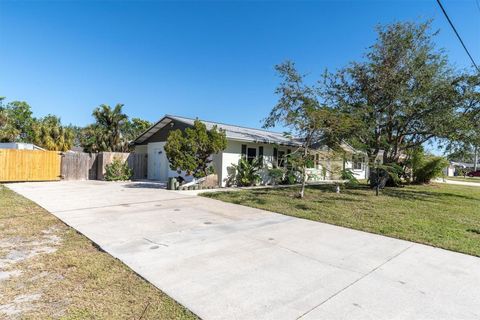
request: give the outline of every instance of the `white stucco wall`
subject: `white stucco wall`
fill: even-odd
[[[294,151],[296,147],[275,146],[271,144],[253,143],[230,140],[227,143],[227,147],[223,152],[212,156],[212,163],[219,180],[221,186],[226,186],[228,180],[232,173],[232,164],[237,164],[241,157],[242,145],[246,145],[249,148],[255,148],[257,156],[259,155],[259,147],[263,146],[264,169],[259,172],[262,179],[262,184],[269,184],[270,180],[268,170],[273,167],[273,151],[275,147],[278,149],[279,153],[283,151],[286,155],[289,151]],[[144,153],[148,153],[148,179],[164,181],[167,181],[169,177],[175,177],[179,175],[176,171],[170,169],[169,164],[164,148],[165,142],[153,142],[142,148],[136,148],[135,152]],[[362,170],[352,170],[355,175],[358,179],[366,179],[368,174],[367,167],[365,163]],[[321,171],[321,165],[317,165],[317,178],[314,180],[324,180]],[[190,181],[194,178],[183,173],[181,175],[186,181]],[[352,168],[352,162],[348,160],[345,164],[345,168]],[[328,169],[333,165],[326,159],[325,164]],[[334,178],[327,172],[327,179]]]
[[[191,181],[192,177],[187,176],[183,173],[179,174],[179,173],[175,171],[170,169],[169,161],[166,156],[166,153],[164,149],[165,142],[152,142],[147,145],[148,159],[148,179],[161,181],[166,182],[169,177],[176,177],[180,175],[187,181]]]
[[[265,169],[260,172],[260,177],[261,175],[263,183],[268,183],[269,178],[268,175],[268,169],[273,167],[273,150],[275,146],[271,144],[267,144],[246,142],[229,140],[227,143],[227,147],[222,154],[221,179],[221,185],[225,186],[228,179],[230,177],[232,164],[237,164],[241,157],[242,145],[246,145],[247,149],[250,148],[255,148],[257,156],[259,155],[259,147],[263,146],[264,150],[263,156],[265,167]],[[295,148],[291,147],[277,146],[277,150],[287,153],[288,148],[292,150]]]
[[[361,170],[357,169],[353,169],[353,165],[352,161],[346,161],[345,163],[345,167],[346,169],[350,169],[354,175],[357,179],[367,179],[368,177],[368,166],[366,162],[363,162]]]

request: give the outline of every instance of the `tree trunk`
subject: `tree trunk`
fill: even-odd
[[[304,150],[304,156],[302,172],[302,184],[301,189],[299,195],[300,198],[304,198],[305,187],[306,183],[306,161],[308,154],[308,148],[305,147]]]

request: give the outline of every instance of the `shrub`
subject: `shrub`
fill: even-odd
[[[341,179],[343,180],[347,180],[347,183],[351,185],[356,185],[359,183],[352,171],[349,169],[343,169],[341,172]]]
[[[298,181],[299,180],[297,174],[296,176],[296,172],[293,170],[288,170],[282,183],[287,185],[296,184]]]
[[[422,163],[415,167],[413,171],[414,181],[416,183],[429,183],[433,179],[441,176],[445,167],[450,163],[443,157],[438,157],[430,156],[425,158]]]
[[[250,164],[246,159],[241,158],[237,165],[232,165],[235,170],[235,181],[238,186],[252,186],[256,184],[260,181],[260,176],[258,172],[261,167],[261,161],[258,159],[254,159]]]
[[[389,163],[391,164],[378,165],[378,178],[377,175],[377,169],[373,167],[370,172],[369,181],[372,188],[379,184],[380,188],[384,188],[385,186],[392,187],[397,187],[401,185],[401,178],[404,174],[403,168],[399,165],[395,163]]]
[[[105,170],[106,170],[105,179],[105,180],[110,181],[123,181],[128,180],[130,179],[132,175],[132,171],[128,166],[127,162],[123,162],[120,158],[116,157],[115,157],[111,163],[106,165]]]
[[[273,183],[273,185],[277,185],[278,184],[282,181],[283,178],[285,173],[283,169],[279,168],[271,168],[273,169],[269,169],[268,173]]]

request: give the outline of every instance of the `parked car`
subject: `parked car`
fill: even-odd
[[[476,170],[478,171],[472,171],[468,173],[467,172],[467,176],[472,177],[480,177],[480,170]]]

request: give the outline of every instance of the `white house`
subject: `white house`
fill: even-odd
[[[27,150],[46,150],[42,148],[30,143],[14,142],[7,142],[5,143],[0,143],[0,149],[8,149]]]
[[[269,183],[268,169],[277,166],[286,166],[284,156],[299,148],[301,144],[298,139],[287,137],[280,133],[263,130],[201,120],[209,129],[216,125],[220,129],[225,131],[227,139],[227,148],[223,151],[212,156],[212,162],[220,185],[225,186],[232,171],[232,164],[237,164],[242,156],[251,159],[262,157],[264,162],[264,168],[261,173],[263,184]],[[176,171],[170,169],[169,163],[164,150],[164,146],[170,131],[178,129],[183,130],[193,125],[195,119],[177,116],[166,115],[142,134],[134,141],[136,153],[148,153],[148,179],[166,181],[170,177],[175,177],[179,175]],[[307,170],[311,181],[336,178],[334,173],[343,168],[350,168],[358,179],[365,179],[368,175],[368,168],[365,154],[356,150],[345,144],[342,148],[346,151],[342,159],[334,159],[329,155],[333,154],[325,147],[319,147],[316,151],[314,167]]]

